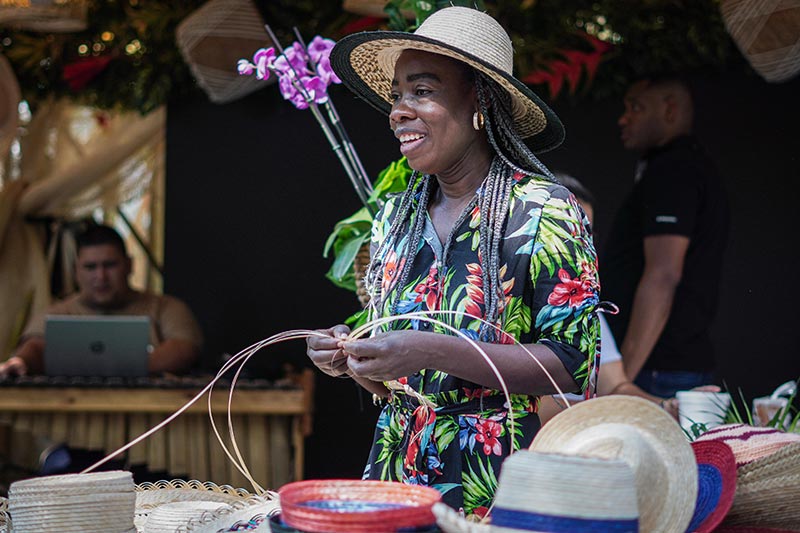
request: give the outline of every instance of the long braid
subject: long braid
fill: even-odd
[[[385,302],[391,293],[396,293],[396,288],[404,286],[409,274],[424,225],[424,215],[430,192],[431,177],[427,175],[421,176],[414,170],[408,181],[408,186],[395,209],[397,211],[390,227],[384,239],[376,250],[365,274],[365,283],[370,299],[370,305],[376,309],[378,315],[382,314]],[[386,259],[389,254],[403,238],[407,231],[409,233],[400,254],[396,259],[401,268],[395,271],[384,292],[383,279]],[[418,200],[418,208],[409,227],[409,220],[412,216],[411,210],[416,196]],[[392,306],[392,313],[396,309],[397,297]]]
[[[503,232],[511,202],[510,197],[516,171],[525,175],[540,174],[546,179],[557,182],[556,178],[538,159],[517,134],[514,125],[511,98],[500,86],[480,73],[476,73],[476,85],[479,108],[484,117],[488,140],[496,155],[504,164],[493,164],[485,182],[481,204],[481,234],[480,257],[485,304],[484,319],[491,324],[496,324],[505,307],[505,296],[500,275]],[[480,337],[488,341],[496,340],[496,330],[483,324]]]
[[[500,158],[515,171],[527,174],[534,172],[543,174],[548,180],[559,183],[555,177],[545,165],[541,163],[516,132],[513,121],[513,108],[510,95],[495,82],[480,73],[476,73],[476,85],[480,108],[486,120],[486,130],[489,141]]]

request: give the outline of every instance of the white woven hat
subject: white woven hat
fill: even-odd
[[[35,478],[13,482],[9,489],[9,509],[12,520],[12,531],[47,533],[60,533],[66,531],[80,531],[86,533],[126,533],[134,530],[134,515],[136,498],[131,472],[113,471],[84,474],[73,474]]]
[[[471,524],[459,516],[447,506],[440,504],[434,509],[440,528],[449,533],[468,533],[489,532],[494,533],[533,532],[581,533],[586,532],[638,532],[638,512],[634,474],[626,462],[618,459],[603,459],[526,451],[519,451],[506,459],[502,467],[491,517],[491,526]]]
[[[602,458],[624,459],[635,474],[641,531],[650,533],[684,531],[691,521],[696,501],[698,477],[695,455],[682,430],[668,413],[651,402],[637,397],[619,395],[592,399],[576,405],[560,413],[548,422],[535,437],[531,447],[534,451],[570,454]]]
[[[337,43],[330,55],[331,66],[345,85],[375,108],[388,115],[391,106],[390,97],[392,80],[397,59],[404,50],[420,50],[450,57],[465,63],[493,80],[511,96],[513,121],[517,132],[534,152],[543,152],[557,147],[564,140],[564,128],[557,116],[530,88],[513,76],[513,45],[508,35],[499,23],[486,13],[466,7],[448,7],[437,11],[428,17],[414,33],[385,31],[362,32],[346,36]]]

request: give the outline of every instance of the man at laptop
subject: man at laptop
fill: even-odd
[[[150,342],[153,348],[148,357],[148,370],[149,374],[172,373],[182,373],[188,371],[199,357],[202,340],[202,333],[192,313],[186,304],[173,297],[136,291],[129,286],[128,279],[131,269],[131,260],[127,254],[123,240],[113,228],[101,225],[92,225],[77,237],[76,279],[79,289],[78,293],[50,306],[46,315],[127,315],[148,316],[150,320]],[[42,374],[43,369],[45,314],[33,318],[26,329],[19,345],[12,356],[0,366],[0,376],[11,375]]]

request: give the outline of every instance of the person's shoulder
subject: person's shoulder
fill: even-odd
[[[518,173],[514,175],[515,183],[513,187],[516,195],[526,201],[534,201],[538,200],[544,203],[551,198],[557,198],[564,199],[568,198],[571,194],[567,188],[547,176],[540,174],[524,174]]]
[[[47,308],[46,314],[61,314],[65,315],[80,314],[83,307],[80,301],[80,293],[76,293],[54,302]]]
[[[175,306],[186,306],[186,302],[175,296],[167,294],[159,294],[147,291],[134,291],[134,298],[143,304],[149,306],[154,305],[160,308]]]
[[[695,181],[703,178],[709,167],[713,165],[707,153],[694,136],[688,135],[679,137],[665,146],[650,153],[646,158],[647,164],[644,175],[650,179],[662,177],[667,177],[671,180],[678,180]]]

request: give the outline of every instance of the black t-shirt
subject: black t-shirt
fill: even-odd
[[[713,164],[693,137],[685,136],[648,153],[640,163],[640,178],[616,215],[600,264],[602,298],[616,303],[620,309],[619,315],[609,317],[609,322],[618,343],[622,342],[627,331],[634,294],[644,268],[644,237],[658,235],[682,235],[690,238],[681,281],[677,287],[671,312],[663,332],[646,363],[645,368],[659,370],[709,371],[714,368],[714,355],[709,331],[717,306],[724,250],[728,238],[729,210],[723,183]]]

